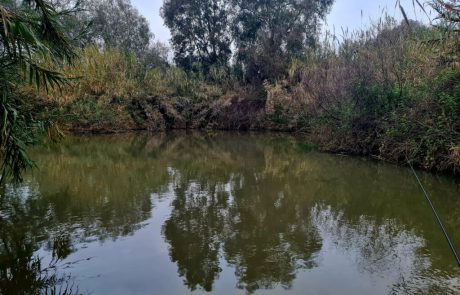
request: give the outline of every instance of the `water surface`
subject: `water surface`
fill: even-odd
[[[0,294],[76,293],[93,294],[248,294],[460,294],[460,272],[434,219],[410,171],[406,169],[363,159],[310,152],[304,141],[291,136],[223,133],[170,133],[172,134],[89,137],[71,137],[58,144],[43,145],[32,152],[39,168],[25,178],[25,182],[17,187],[9,185],[0,192]],[[430,192],[456,247],[460,249],[460,189],[459,180],[420,172],[422,180]]]

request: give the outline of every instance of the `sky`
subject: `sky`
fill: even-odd
[[[328,17],[326,27],[332,31],[335,27],[335,31],[339,33],[342,28],[347,28],[351,31],[367,27],[370,23],[370,19],[376,20],[382,15],[382,11],[386,9],[387,14],[398,19],[402,19],[402,15],[399,9],[395,7],[396,0],[336,0]],[[169,30],[164,26],[164,22],[160,15],[160,9],[164,0],[132,0],[133,5],[138,9],[140,13],[148,19],[150,24],[151,29],[155,36],[155,40],[167,43],[170,38]],[[428,19],[424,17],[422,11],[413,7],[412,0],[401,0],[401,3],[405,9],[409,17],[424,21]]]

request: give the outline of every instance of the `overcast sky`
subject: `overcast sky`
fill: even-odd
[[[341,27],[353,30],[363,28],[369,25],[369,19],[377,19],[382,15],[382,11],[386,10],[389,15],[401,19],[402,17],[399,8],[395,7],[396,0],[336,0],[330,14],[327,19],[328,28],[331,29],[335,27],[336,32],[340,32]],[[139,12],[149,20],[152,32],[155,34],[155,39],[163,42],[168,42],[170,38],[169,30],[165,26],[160,14],[160,9],[164,0],[132,0],[132,3],[138,8]],[[412,0],[401,0],[401,4],[405,7],[410,18],[414,18],[415,13],[418,19],[425,20],[420,9],[414,10],[412,4]]]

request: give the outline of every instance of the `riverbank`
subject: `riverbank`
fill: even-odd
[[[24,113],[32,115],[35,121],[52,120],[63,130],[80,133],[113,133],[137,130],[160,131],[175,129],[238,130],[264,130],[305,133],[314,144],[322,151],[366,156],[402,165],[408,161],[425,170],[446,172],[452,174],[460,174],[460,68],[456,60],[456,40],[449,38],[432,46],[422,40],[430,40],[438,33],[435,29],[418,25],[410,26],[389,22],[364,32],[360,35],[346,39],[338,49],[324,45],[316,51],[309,52],[304,60],[293,60],[284,77],[277,80],[252,83],[239,79],[227,69],[217,69],[208,77],[173,66],[159,67],[148,70],[134,57],[113,49],[101,50],[90,46],[79,52],[80,59],[61,70],[74,80],[58,89],[40,90],[25,86],[21,91]]]
[[[240,98],[233,96],[201,101],[197,102],[184,97],[160,97],[132,98],[101,103],[93,99],[82,99],[77,102],[61,105],[44,100],[39,103],[35,100],[31,106],[36,113],[53,113],[56,119],[56,126],[67,134],[95,134],[122,133],[138,131],[160,132],[179,129],[202,130],[273,131],[299,133],[306,137],[317,149],[324,152],[366,156],[375,159],[405,166],[408,160],[421,169],[458,175],[460,164],[460,149],[452,144],[454,138],[438,136],[438,141],[430,143],[436,147],[424,145],[423,138],[432,138],[437,134],[432,132],[437,122],[433,120],[430,125],[414,136],[409,133],[398,133],[385,130],[384,126],[390,125],[393,115],[371,125],[362,125],[358,127],[350,124],[340,126],[331,124],[318,117],[307,117],[292,113],[292,108],[270,110],[270,104],[274,99],[259,99]],[[404,126],[395,123],[393,130],[401,130]],[[413,122],[408,120],[404,124],[418,124],[413,118]],[[411,110],[414,115],[427,115],[427,112],[415,113]]]

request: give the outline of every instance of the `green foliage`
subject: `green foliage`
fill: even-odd
[[[310,53],[308,62],[293,61],[287,79],[266,86],[268,97],[266,105],[266,118],[277,126],[295,126],[293,130],[307,130],[311,132],[312,137],[321,149],[330,151],[370,155],[390,161],[405,163],[408,159],[414,163],[427,169],[460,171],[460,102],[460,81],[459,68],[454,64],[445,63],[442,53],[450,50],[441,43],[434,44],[425,42],[426,38],[435,35],[438,29],[411,22],[411,29],[404,23],[399,25],[389,18],[367,30],[346,36],[337,48],[327,42],[321,47]]]
[[[460,115],[460,69],[456,68],[448,68],[440,73],[434,80],[434,86],[437,91],[437,98],[448,114],[453,115]]]
[[[334,0],[299,1],[295,0],[272,0],[268,1],[248,0],[166,0],[163,6],[162,15],[166,24],[172,32],[172,43],[174,50],[176,64],[185,69],[204,73],[206,77],[213,70],[213,66],[227,67],[231,56],[231,43],[235,44],[236,54],[235,72],[240,74],[244,80],[261,83],[266,79],[273,80],[284,77],[287,73],[287,68],[293,58],[302,58],[307,47],[315,44],[318,36],[320,19],[324,18]]]
[[[22,171],[33,166],[32,162],[27,155],[26,150],[26,146],[33,143],[33,130],[29,127],[25,118],[18,112],[18,108],[11,101],[11,97],[8,97],[8,94],[4,93],[0,103],[2,107],[1,120],[1,133],[0,137],[1,141],[1,158],[2,162],[0,168],[0,183],[11,176],[18,181],[21,180]]]
[[[42,0],[24,1],[18,8],[14,5],[0,5],[0,46],[2,50],[0,54],[0,110],[1,114],[0,121],[0,183],[11,176],[15,181],[20,181],[23,170],[33,165],[26,152],[26,146],[35,142],[40,131],[44,131],[46,126],[43,122],[35,122],[33,114],[21,113],[23,103],[17,93],[18,86],[25,80],[39,88],[49,89],[63,84],[68,80],[60,73],[43,65],[43,60],[46,58],[55,64],[71,60],[76,56],[71,46],[71,40],[65,35],[61,26],[60,19],[71,13],[70,11],[57,12],[47,1]]]
[[[228,0],[165,0],[162,9],[162,16],[172,35],[172,44],[175,56],[175,62],[180,66],[187,70],[191,70],[208,74],[213,65],[227,66],[231,55],[230,46],[231,42],[229,26],[230,18],[230,9]]]
[[[95,44],[99,40],[103,40],[104,46],[108,48],[117,48],[128,53],[133,52],[139,56],[148,50],[152,34],[150,31],[148,22],[145,17],[140,15],[136,8],[133,7],[130,0],[101,0],[92,2],[89,10],[92,14],[93,25],[91,30],[92,40]]]
[[[279,106],[276,106],[274,112],[268,115],[267,118],[269,120],[280,126],[284,126],[288,124],[289,123],[289,119],[287,116],[287,115],[283,109]]]
[[[77,39],[76,45],[81,48],[89,46],[96,46],[102,49],[117,49],[127,54],[134,53],[138,58],[142,59],[142,67],[149,69],[156,66],[165,66],[167,62],[168,49],[166,45],[158,42],[154,42],[154,37],[151,31],[147,20],[132,4],[130,0],[51,0],[54,6],[62,10],[73,8],[74,13],[62,20],[67,33]]]
[[[234,16],[234,24],[232,29],[237,51],[237,60],[244,70],[244,74],[247,80],[254,82],[282,78],[287,74],[288,67],[293,59],[303,57],[307,48],[315,45],[318,36],[319,22],[328,12],[334,1],[330,0],[281,0],[260,1],[256,0],[231,0],[232,4],[237,12]]]

